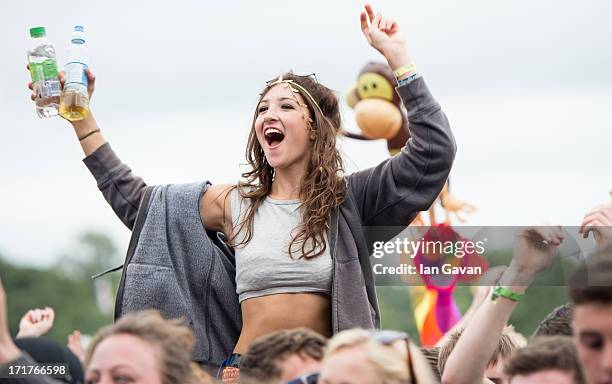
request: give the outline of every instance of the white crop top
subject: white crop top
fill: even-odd
[[[317,292],[331,294],[332,262],[328,245],[324,253],[312,259],[299,258],[299,252],[294,252],[291,257],[288,252],[288,247],[292,237],[292,233],[297,227],[301,221],[300,200],[277,200],[267,197],[258,209],[254,217],[252,239],[245,245],[239,245],[235,247],[237,292],[240,302],[250,298],[282,293],[294,293]],[[236,188],[231,193],[231,206],[233,230],[237,231],[250,203],[247,199],[242,198]],[[236,244],[246,237],[246,228],[236,238]],[[302,244],[294,244],[294,249],[299,249]]]

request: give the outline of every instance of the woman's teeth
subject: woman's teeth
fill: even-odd
[[[279,130],[275,128],[269,128],[265,131],[264,135],[267,142],[270,146],[274,145],[274,144],[282,142],[284,138],[284,134]]]

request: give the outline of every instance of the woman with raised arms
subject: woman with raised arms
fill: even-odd
[[[84,162],[96,179],[100,190],[119,217],[133,232],[126,258],[116,304],[116,316],[141,309],[156,308],[166,317],[184,317],[197,336],[193,358],[202,365],[219,366],[225,358],[225,378],[237,375],[239,357],[257,337],[282,329],[307,327],[327,336],[352,327],[378,328],[380,318],[364,229],[368,226],[407,226],[418,212],[428,208],[443,187],[452,166],[456,148],[447,119],[414,66],[397,23],[374,12],[367,4],[360,16],[361,29],[369,44],[383,55],[398,77],[397,90],[406,108],[412,135],[402,151],[373,168],[345,175],[336,140],[342,128],[338,101],[332,91],[310,77],[286,73],[267,82],[263,88],[253,118],[246,150],[246,158],[250,168],[237,183],[227,184],[198,183],[148,186],[121,162],[106,140],[92,115],[83,120],[71,123],[86,155]],[[95,77],[88,71],[90,96],[94,88]]]

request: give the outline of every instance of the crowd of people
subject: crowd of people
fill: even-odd
[[[224,381],[251,384],[275,383],[368,384],[490,383],[525,384],[549,383],[568,384],[604,384],[612,382],[612,237],[608,231],[612,214],[612,203],[597,208],[605,226],[585,225],[585,231],[595,232],[597,247],[575,271],[567,284],[571,302],[555,310],[543,320],[529,340],[506,324],[518,301],[504,296],[495,298],[492,288],[467,322],[443,338],[437,347],[419,348],[404,332],[356,328],[342,331],[329,338],[306,327],[277,331],[258,338],[235,362],[240,372]],[[18,332],[13,339],[8,330],[5,292],[0,283],[0,382],[31,383],[215,383],[217,379],[192,360],[195,335],[182,319],[164,319],[158,311],[150,310],[126,314],[113,324],[98,331],[82,356],[83,349],[74,347],[75,332],[69,336],[66,347],[42,336],[53,326],[54,313],[51,308],[29,310],[21,319]],[[564,240],[560,227],[531,227],[517,234],[512,262],[499,278],[499,284],[516,292],[524,292],[537,275],[550,266],[557,246]],[[22,366],[54,364],[65,364],[68,368],[65,375],[12,375],[10,369]]]
[[[529,227],[516,233],[511,264],[499,270],[495,287],[481,288],[467,316],[435,348],[420,347],[403,332],[380,329],[380,313],[369,259],[370,249],[365,233],[370,227],[406,227],[419,213],[430,207],[448,180],[457,148],[448,120],[413,63],[397,23],[366,6],[360,17],[361,30],[368,43],[385,57],[397,80],[396,88],[409,122],[410,136],[401,151],[375,167],[345,175],[335,138],[343,132],[337,96],[313,77],[286,73],[267,82],[259,97],[245,152],[249,169],[236,184],[195,183],[149,186],[122,162],[106,140],[93,115],[71,123],[86,157],[84,161],[96,180],[98,187],[119,218],[132,232],[117,294],[114,324],[100,330],[85,348],[77,331],[69,335],[67,347],[44,338],[56,315],[51,308],[33,309],[24,315],[15,339],[8,333],[6,294],[0,283],[0,381],[31,383],[216,383],[319,383],[323,384],[452,383],[612,383],[612,207],[607,203],[586,214],[580,230],[586,237],[592,232],[598,247],[577,269],[569,285],[570,302],[547,317],[529,341],[507,324],[512,312],[536,277],[550,266],[564,235],[560,226]],[[50,364],[65,364],[66,369],[51,375],[39,370]],[[85,74],[91,99],[96,79],[89,68]],[[382,97],[394,98],[393,89],[378,91]],[[38,367],[37,375],[26,367]]]

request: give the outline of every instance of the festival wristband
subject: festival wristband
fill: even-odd
[[[408,84],[414,80],[420,77],[420,74],[415,72],[415,73],[408,77],[397,81],[397,87],[400,87],[404,85]]]
[[[416,66],[412,63],[405,65],[398,68],[393,71],[394,77],[398,78],[410,72],[415,71],[416,71]]]
[[[491,297],[491,301],[495,301],[500,297],[502,297],[510,300],[515,302],[519,302],[525,294],[518,293],[513,291],[505,287],[500,286],[499,283],[498,283],[493,290]]]

